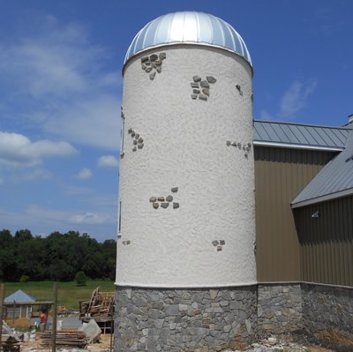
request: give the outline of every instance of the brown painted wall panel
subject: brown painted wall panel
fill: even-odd
[[[301,246],[302,268],[302,279],[306,281],[349,286],[353,286],[353,196],[328,201],[300,208],[294,210],[295,221]],[[312,214],[319,211],[319,218],[313,218]]]
[[[256,246],[257,276],[258,281],[282,281],[301,280],[300,247],[290,203],[304,187],[335,154],[330,152],[264,147],[255,147],[256,224],[257,242]]]

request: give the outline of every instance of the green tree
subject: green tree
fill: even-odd
[[[0,279],[7,281],[17,281],[18,277],[18,270],[16,258],[16,248],[14,238],[9,230],[4,229],[0,231]]]
[[[27,275],[33,280],[41,280],[45,279],[45,265],[46,267],[45,258],[46,255],[45,250],[45,241],[40,237],[36,237],[29,240],[23,241],[17,244],[17,261],[18,269],[21,275]]]
[[[33,237],[31,231],[27,229],[23,229],[16,232],[14,237],[16,241],[21,242],[31,240]]]
[[[105,278],[114,279],[115,274],[116,248],[116,242],[113,240],[107,240],[102,243],[100,243],[86,234],[81,234],[76,231],[70,231],[64,234],[56,231],[43,238],[39,236],[33,236],[30,230],[25,229],[17,231],[13,237],[10,231],[5,229],[0,231],[0,280],[11,281],[18,281],[22,278],[29,277],[33,280],[46,280],[44,279],[66,281],[73,280],[78,272],[83,271],[87,277],[96,278]]]

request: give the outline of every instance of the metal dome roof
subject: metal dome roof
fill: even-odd
[[[138,53],[150,48],[162,45],[184,43],[205,45],[224,48],[233,52],[243,57],[252,66],[251,58],[244,41],[231,25],[219,18],[209,14],[197,12],[177,12],[161,16],[153,20],[147,24],[137,33],[129,47],[125,57],[124,65],[128,59]]]

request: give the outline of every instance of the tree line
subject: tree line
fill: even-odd
[[[76,274],[81,271],[88,277],[92,279],[109,279],[113,280],[115,276],[116,252],[116,240],[106,240],[102,243],[98,242],[85,233],[81,234],[75,231],[70,231],[66,233],[54,232],[46,237],[35,236],[27,229],[17,231],[14,235],[8,230],[5,229],[0,231],[0,281],[43,280],[70,281],[74,279]]]

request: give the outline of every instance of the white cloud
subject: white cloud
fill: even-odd
[[[114,221],[109,215],[103,214],[99,214],[91,212],[86,212],[84,213],[76,214],[70,217],[69,220],[71,223],[78,224],[96,224],[113,223]]]
[[[13,232],[21,228],[29,228],[35,234],[41,233],[46,234],[56,231],[65,232],[71,230],[93,233],[95,238],[99,238],[106,239],[107,235],[115,237],[115,227],[116,221],[113,212],[109,215],[109,209],[106,213],[101,211],[93,212],[53,209],[43,207],[36,204],[32,204],[23,209],[19,209],[12,211],[0,208],[0,221],[4,228],[8,228]]]
[[[26,115],[25,123],[34,125],[38,130],[43,129],[46,134],[53,134],[71,142],[117,150],[119,145],[120,106],[118,88],[121,84],[121,75],[115,66],[113,70],[109,66],[109,61],[113,56],[105,49],[90,42],[84,27],[76,23],[61,23],[52,16],[47,16],[43,21],[41,28],[33,28],[30,35],[24,34],[21,39],[0,43],[0,68],[1,74],[0,89],[7,93],[3,100],[8,105],[3,108],[20,121]],[[21,98],[21,110],[16,102]],[[12,97],[16,91],[16,100]]]
[[[118,150],[120,134],[120,106],[117,97],[108,95],[101,95],[85,100],[85,99],[74,102],[71,105],[62,107],[59,112],[53,114],[53,118],[49,119],[44,125],[45,130],[51,133],[58,135],[75,143],[79,143],[87,145],[102,147],[109,149]]]
[[[52,44],[46,47],[43,43],[38,43],[28,40],[19,46],[13,48],[13,56],[22,60],[17,63],[17,67],[21,65],[21,70],[28,73],[25,78],[27,85],[26,87],[33,96],[37,97],[46,94],[53,94],[55,95],[64,93],[81,91],[86,88],[88,83],[78,71],[75,62],[70,60],[73,56],[73,50],[67,47],[57,46]]]
[[[46,226],[50,227],[50,231],[54,231],[58,225],[64,224],[69,215],[66,211],[57,210],[44,208],[39,206],[35,204],[32,204],[23,209],[18,209],[15,211],[11,211],[3,209],[0,209],[0,220],[2,224],[6,225],[6,227],[13,228],[16,230],[20,228],[28,228],[32,229],[38,225],[42,226]]]
[[[280,100],[278,108],[276,112],[271,113],[266,109],[262,109],[260,113],[260,118],[265,120],[276,119],[295,119],[296,115],[306,107],[308,102],[309,97],[314,93],[317,86],[317,81],[315,80],[304,82],[297,80],[293,82],[283,94]]]
[[[84,168],[80,170],[76,177],[79,179],[85,180],[91,178],[92,176],[92,172],[91,170],[87,168]]]
[[[279,117],[287,118],[288,117],[293,117],[296,113],[304,108],[310,95],[315,91],[317,85],[317,81],[313,81],[304,83],[299,81],[294,81],[290,86],[286,92],[284,93],[280,103]]]
[[[0,132],[0,163],[12,166],[32,166],[40,164],[44,158],[57,157],[65,157],[73,155],[77,152],[73,146],[66,142],[61,141],[59,142],[55,142],[48,140],[41,140],[33,142],[25,136],[17,133]]]
[[[25,209],[24,213],[25,215],[34,219],[41,219],[41,221],[49,222],[54,221],[52,222],[62,221],[66,219],[67,217],[67,213],[66,211],[51,209],[41,207],[37,205],[32,204]]]
[[[8,46],[1,45],[0,63],[0,67],[6,68],[6,73],[14,78],[17,82],[24,83],[20,87],[35,97],[39,97],[47,94],[51,94],[57,96],[62,94],[66,95],[71,93],[80,92],[91,88],[91,81],[95,72],[97,62],[104,59],[105,53],[103,49],[97,46],[92,45],[88,42],[85,29],[76,23],[61,24],[53,16],[48,16],[42,20],[41,28],[37,28],[37,34],[29,36],[25,35],[19,40],[13,42]]]
[[[28,171],[27,169],[26,172],[21,175],[20,175],[16,177],[20,180],[18,181],[25,181],[42,180],[49,179],[52,177],[52,173],[47,170],[40,168],[35,168]]]
[[[99,167],[108,168],[117,168],[119,162],[117,158],[116,158],[112,155],[103,155],[98,159],[97,163]]]

